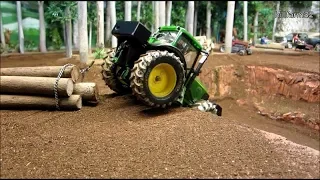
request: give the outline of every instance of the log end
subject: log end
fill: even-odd
[[[67,95],[70,96],[73,94],[74,88],[74,84],[72,80],[73,79],[68,79],[66,89]]]

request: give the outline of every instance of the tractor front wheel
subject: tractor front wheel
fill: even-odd
[[[169,106],[179,98],[185,82],[185,72],[183,64],[178,57],[171,53],[167,51],[148,51],[145,55],[140,57],[135,63],[133,68],[131,72],[130,81],[130,85],[132,92],[136,97],[147,105],[153,107],[160,107],[164,108]]]

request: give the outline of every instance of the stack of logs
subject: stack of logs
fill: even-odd
[[[76,65],[66,67],[58,82],[56,90],[58,98],[55,97],[54,87],[56,83],[58,74],[63,66],[51,66],[29,67],[0,68],[0,109],[44,109],[48,110],[52,109],[69,110],[78,110],[82,108],[82,104],[86,104],[90,105],[98,103],[98,89],[95,83],[89,82],[83,82],[83,76],[80,72],[80,70]]]

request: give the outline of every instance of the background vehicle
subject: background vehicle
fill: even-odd
[[[236,39],[234,40],[232,40],[232,48],[231,52],[233,53],[237,53],[241,55],[245,55],[243,54],[247,53],[247,55],[251,55],[252,54],[252,50],[249,48],[251,47],[249,43]],[[225,45],[221,45],[219,49],[221,53],[222,52],[225,52]]]
[[[131,93],[148,106],[165,108],[173,104],[179,104],[185,106],[191,106],[203,100],[208,100],[209,96],[207,90],[197,77],[209,54],[202,47],[196,39],[188,32],[184,28],[177,26],[166,26],[160,27],[156,33],[152,36],[150,31],[143,25],[139,22],[131,21],[118,21],[112,29],[112,35],[116,36],[118,41],[118,46],[110,59],[105,58],[105,62],[102,66],[103,68],[102,72],[103,78],[108,86],[118,94],[124,94]],[[215,104],[212,106],[215,110],[217,115],[221,115],[221,107]]]
[[[313,46],[316,51],[320,51],[320,33],[313,33],[312,35],[311,33],[305,41],[306,43]]]

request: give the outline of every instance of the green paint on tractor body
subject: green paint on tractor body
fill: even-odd
[[[111,33],[118,38],[118,45],[114,57],[110,60],[117,65],[118,69],[122,69],[122,73],[119,73],[118,78],[124,87],[128,87],[130,83],[130,74],[135,62],[142,55],[153,50],[166,51],[173,53],[178,57],[183,64],[185,71],[185,80],[179,97],[174,103],[178,103],[184,106],[191,106],[201,100],[208,100],[209,96],[205,87],[200,80],[196,78],[199,74],[201,69],[209,54],[204,50],[200,44],[188,31],[181,27],[177,26],[165,26],[159,27],[157,32],[155,32],[152,36],[150,31],[145,28],[141,23],[132,21],[118,21]]]

